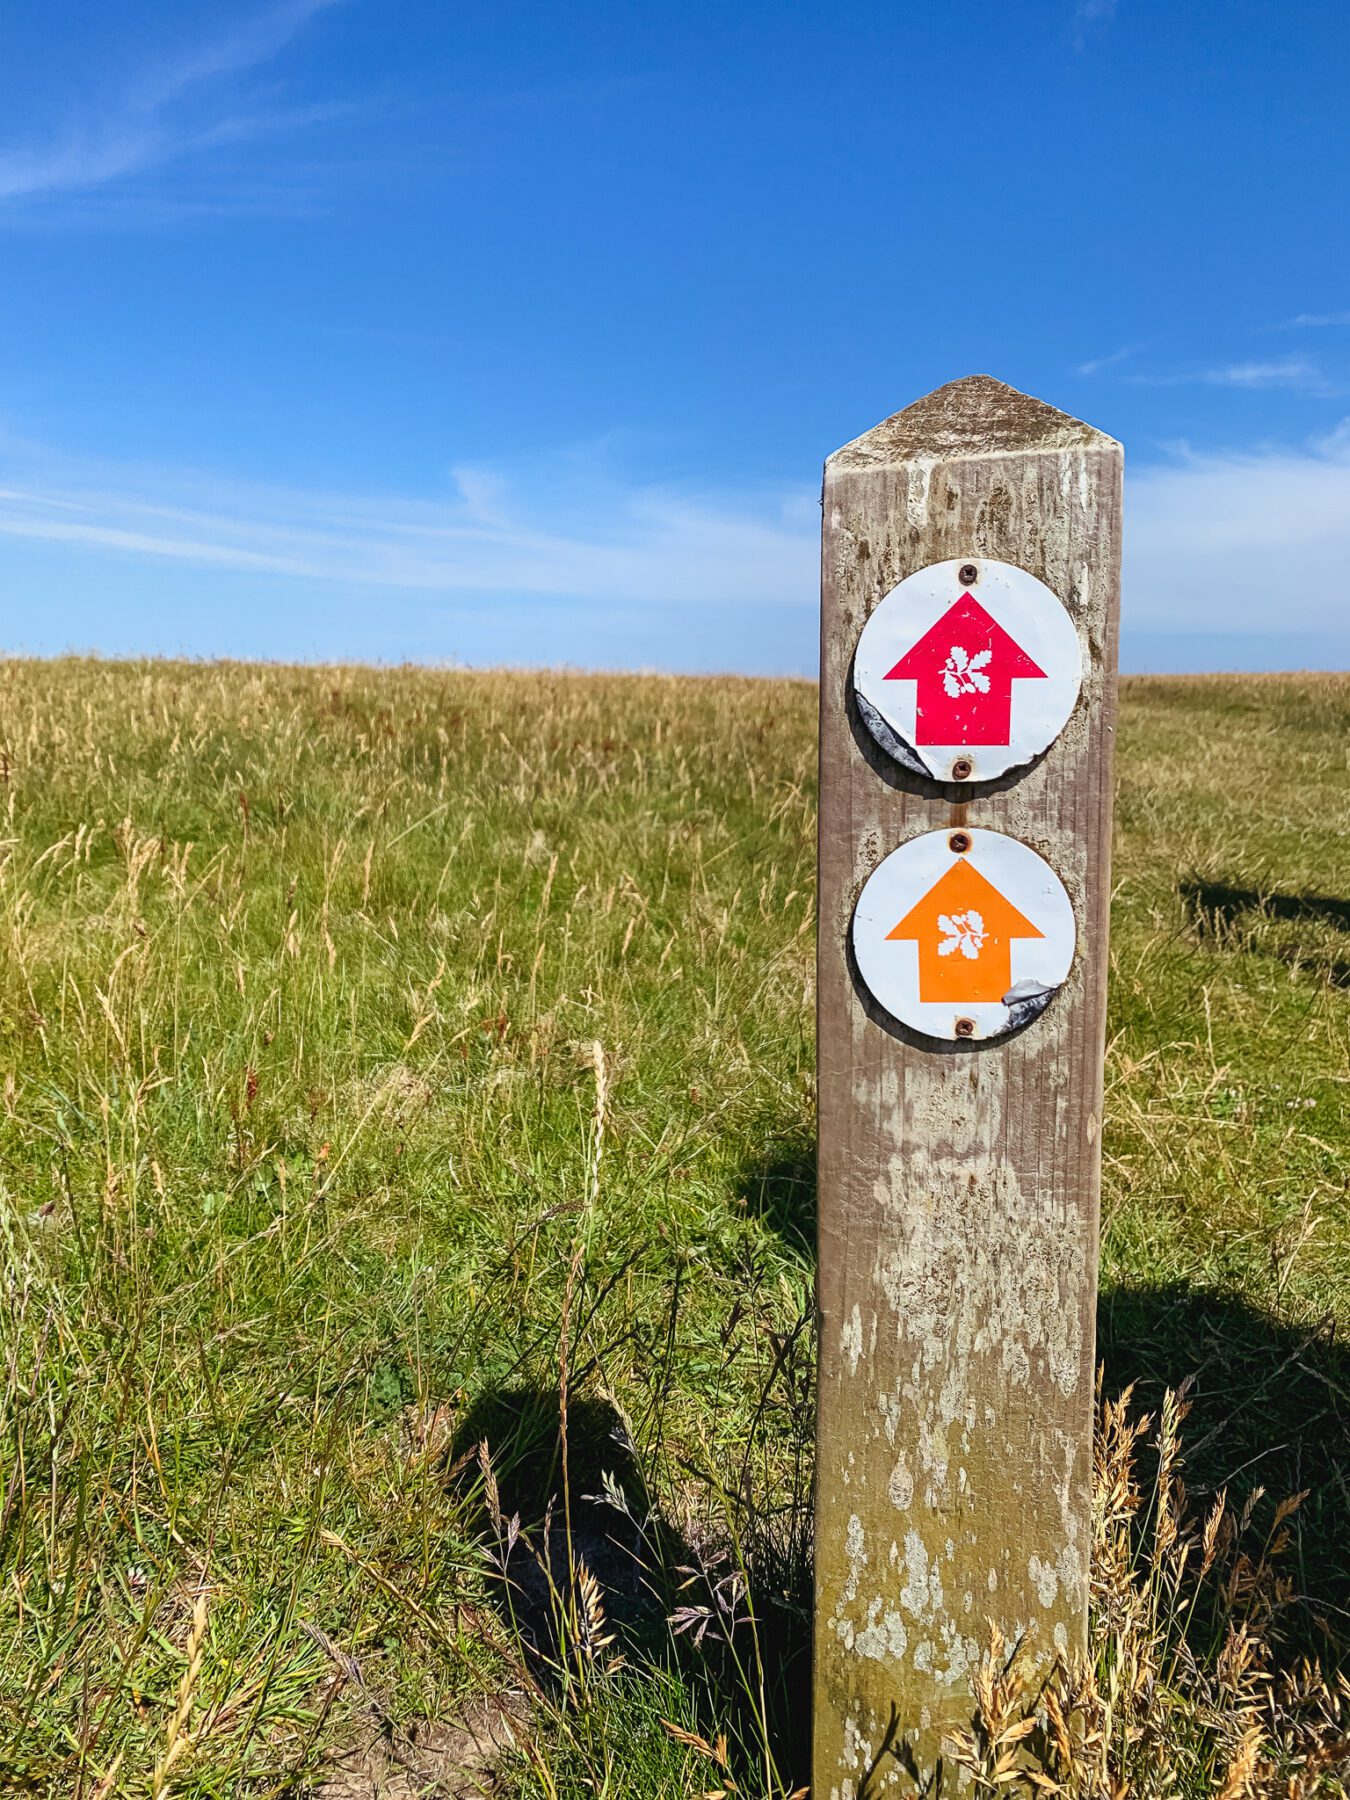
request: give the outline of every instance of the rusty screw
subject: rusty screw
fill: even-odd
[[[955,854],[962,854],[970,850],[972,841],[970,835],[964,831],[954,831],[949,838],[949,847]]]
[[[973,563],[967,563],[962,565],[959,571],[959,581],[966,586],[970,586],[979,580],[979,567]]]
[[[955,1022],[955,1033],[958,1038],[969,1038],[974,1036],[976,1028],[975,1021],[968,1017],[958,1017]]]
[[[962,781],[969,779],[973,771],[973,763],[969,757],[963,756],[954,760],[951,770],[953,779]]]

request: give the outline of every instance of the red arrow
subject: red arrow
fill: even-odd
[[[910,679],[917,681],[917,745],[1009,745],[1011,732],[1011,686],[1013,679],[1046,679],[1045,673],[967,591],[948,610],[887,673],[885,680]]]

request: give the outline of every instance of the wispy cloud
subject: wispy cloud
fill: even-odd
[[[1083,376],[1090,376],[1119,365],[1135,353],[1135,346],[1125,346],[1099,357],[1089,359],[1077,365],[1074,372]]]
[[[527,474],[527,487],[492,470],[459,467],[444,498],[426,499],[332,494],[122,475],[113,483],[0,479],[0,535],[167,562],[288,577],[294,580],[445,595],[535,594],[629,603],[733,600],[750,605],[810,602],[817,509],[799,494],[715,494],[681,486],[619,482],[570,457]]]
[[[1286,358],[1274,361],[1246,361],[1226,364],[1203,372],[1201,379],[1211,385],[1250,389],[1289,388],[1304,391],[1323,390],[1327,387],[1326,379],[1319,368],[1304,358]]]
[[[1344,605],[1344,584],[1337,572],[1350,566],[1350,421],[1338,431],[1308,447],[1198,454],[1179,452],[1172,461],[1134,470],[1127,481],[1126,626],[1162,639],[1195,636],[1232,640],[1235,653],[1244,638],[1268,639],[1272,666],[1290,666],[1278,646],[1289,641],[1295,666],[1350,666],[1350,614]],[[1244,666],[1237,656],[1227,666]]]
[[[60,196],[85,194],[214,147],[330,117],[334,108],[258,104],[237,79],[273,60],[316,16],[341,0],[286,0],[210,40],[147,67],[96,110],[86,110],[42,142],[0,145],[0,203],[32,205]]]
[[[1081,51],[1085,49],[1090,37],[1110,24],[1117,10],[1117,0],[1078,0],[1074,9],[1071,34],[1075,49]]]
[[[1130,384],[1151,387],[1198,385],[1250,390],[1282,389],[1308,394],[1329,394],[1336,391],[1320,368],[1305,357],[1291,356],[1273,360],[1252,360],[1229,363],[1205,368],[1165,373],[1131,373],[1122,378]]]
[[[1308,328],[1350,327],[1350,310],[1320,313],[1305,312],[1283,322],[1279,329],[1286,330]]]
[[[510,468],[459,466],[435,496],[305,491],[162,471],[82,465],[11,438],[0,442],[0,572],[33,623],[26,647],[53,650],[75,641],[115,652],[381,657],[466,655],[479,662],[553,661],[811,671],[818,574],[819,502],[809,487],[697,486],[636,480],[603,454],[571,451]],[[1195,454],[1184,449],[1127,475],[1125,617],[1127,645],[1147,643],[1150,666],[1343,666],[1350,662],[1350,619],[1327,572],[1350,567],[1350,422],[1310,446]]]

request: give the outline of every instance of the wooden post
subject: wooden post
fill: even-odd
[[[1122,447],[1101,433],[984,375],[941,388],[837,452],[825,465],[823,511],[818,967],[820,1368],[817,1461],[813,1800],[869,1800],[910,1790],[896,1755],[906,1748],[931,1772],[950,1728],[970,1723],[973,1680],[992,1622],[1042,1660],[1085,1646],[1089,1558],[1097,1258],[1122,470]],[[932,780],[881,749],[859,715],[851,674],[858,638],[872,610],[905,576],[960,557],[994,559],[1028,570],[1061,601],[1082,641],[1082,687],[1067,724],[1038,760],[982,785]],[[1058,875],[1072,903],[1078,940],[1070,973],[1043,1012],[1020,1030],[975,1044],[937,1041],[896,1023],[867,993],[850,952],[850,921],[862,886],[882,858],[919,832],[952,831],[953,850],[977,827],[1006,834],[1033,848]]]

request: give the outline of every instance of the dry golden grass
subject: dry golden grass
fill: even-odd
[[[1252,1530],[1260,1496],[1249,1499],[1236,1517],[1222,1491],[1201,1515],[1192,1510],[1182,1479],[1184,1399],[1170,1392],[1163,1397],[1147,1487],[1139,1476],[1139,1448],[1155,1421],[1132,1410],[1130,1394],[1102,1403],[1096,1446],[1092,1629],[1089,1659],[1079,1666],[1057,1665],[1046,1679],[1036,1680],[1017,1653],[995,1637],[977,1682],[975,1719],[955,1758],[979,1800],[1005,1794],[1059,1794],[1074,1800],[1164,1800],[1165,1795],[1204,1794],[1219,1800],[1307,1800],[1344,1793],[1350,1766],[1350,1681],[1308,1659],[1282,1660],[1279,1637],[1296,1592],[1283,1564],[1302,1495],[1278,1502],[1263,1533]]]

